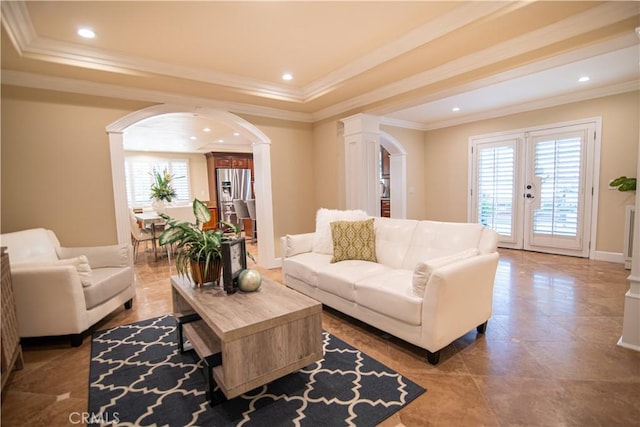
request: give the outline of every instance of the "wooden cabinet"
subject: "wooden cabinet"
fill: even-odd
[[[247,160],[246,158],[231,157],[231,168],[234,169],[248,169]]]
[[[213,206],[209,206],[208,208],[210,212],[211,216],[211,220],[203,224],[203,228],[204,230],[217,229],[218,227],[218,211],[217,207]]]
[[[382,199],[381,202],[381,216],[384,217],[390,217],[390,200],[388,199]]]
[[[9,378],[12,368],[21,369],[23,365],[22,352],[18,333],[16,309],[12,285],[8,254],[5,247],[1,247],[1,320],[0,350],[1,356],[1,380],[2,396],[5,396],[4,390]]]
[[[253,154],[249,153],[237,153],[215,152],[205,153],[207,164],[208,183],[210,202],[210,206],[218,206],[218,189],[216,169],[250,169],[251,173],[251,178],[252,184],[254,179]],[[253,184],[252,186],[252,193],[253,191]],[[215,224],[217,224],[217,218]]]

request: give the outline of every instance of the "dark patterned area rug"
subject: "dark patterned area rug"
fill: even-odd
[[[338,426],[342,425],[373,426],[390,416],[424,392],[423,388],[328,333],[323,332],[325,358],[283,378],[214,407],[210,406],[205,395],[205,380],[200,361],[193,350],[180,354],[177,345],[175,321],[170,314],[161,317],[97,332],[93,336],[91,353],[89,403],[90,422],[99,425],[237,426]]]

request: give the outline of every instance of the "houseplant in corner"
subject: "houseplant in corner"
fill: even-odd
[[[220,221],[224,229],[208,230],[203,230],[202,225],[211,219],[211,215],[206,205],[197,199],[193,200],[193,211],[196,221],[195,223],[177,220],[161,212],[160,216],[167,221],[165,229],[159,238],[160,245],[173,244],[177,245],[176,268],[181,276],[190,275],[193,282],[200,286],[210,282],[219,283],[222,264],[222,254],[221,247],[223,242],[234,237],[238,232],[238,227],[231,223]]]

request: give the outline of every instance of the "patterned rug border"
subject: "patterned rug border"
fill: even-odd
[[[351,402],[344,418],[339,419],[347,425],[365,426],[376,425],[388,418],[426,392],[426,389],[365,353],[352,346],[329,332],[323,330],[323,345],[325,349],[325,358],[308,366],[293,374],[288,375],[265,386],[260,387],[239,397],[212,408],[205,402],[198,405],[199,409],[191,414],[192,425],[203,425],[196,422],[201,419],[194,417],[201,412],[210,417],[208,426],[213,422],[221,422],[225,425],[282,425],[283,418],[281,414],[282,408],[278,409],[275,414],[268,414],[269,405],[275,408],[296,400],[304,402],[304,410],[292,410],[299,416],[292,418],[286,418],[287,425],[318,425],[318,421],[326,417],[326,413],[335,411],[334,407],[326,407],[331,404],[341,409],[347,404],[342,403],[339,394],[352,392],[355,396],[344,402]],[[104,405],[99,401],[105,397],[92,396],[92,391],[95,380],[94,376],[103,380],[110,378],[117,367],[108,370],[108,374],[94,375],[102,362],[93,359],[111,351],[112,347],[97,351],[97,340],[109,333],[128,328],[138,328],[137,332],[128,335],[119,341],[115,348],[123,344],[128,338],[133,337],[148,329],[159,329],[163,328],[167,330],[154,341],[148,341],[147,346],[162,342],[162,346],[175,345],[176,348],[167,353],[167,358],[160,363],[149,367],[146,360],[143,364],[152,372],[157,366],[172,365],[167,359],[174,357],[191,358],[186,364],[179,363],[179,367],[190,366],[196,366],[184,377],[179,380],[187,383],[195,378],[197,384],[200,378],[204,385],[204,375],[201,370],[202,364],[193,351],[180,355],[177,351],[177,344],[173,338],[165,342],[160,341],[175,333],[175,325],[172,314],[165,315],[135,322],[103,329],[92,333],[91,345],[89,379],[88,410],[90,418],[89,423],[93,425],[135,425],[140,416],[132,421],[122,421],[117,410],[112,409],[102,410],[114,405],[117,409],[116,401],[128,394],[153,395],[154,390],[159,396],[153,405],[147,407],[146,414],[154,415],[150,422],[155,424],[161,422],[165,425],[176,425],[163,422],[162,414],[157,414],[153,411],[149,412],[151,407],[161,408],[160,402],[175,391],[182,392],[180,397],[185,401],[189,399],[203,399],[204,390],[200,391],[198,388],[172,389],[172,393],[161,394],[159,389],[153,389],[149,390],[146,385],[141,390],[129,391],[140,379],[126,385],[117,386],[100,384],[102,388],[120,389],[125,388],[129,390],[111,398],[108,405]],[[398,382],[401,386],[396,388],[395,393],[404,394],[401,401],[396,402],[379,399],[375,400],[363,399],[360,393],[368,389],[361,384],[368,376],[375,377],[380,381],[380,377],[396,377]],[[331,376],[331,385],[336,374],[341,378],[352,374],[358,378],[350,382],[344,381],[347,386],[343,388],[335,386],[329,391],[337,394],[326,394],[332,398],[328,399],[322,393],[322,384],[314,378],[323,374]],[[349,365],[347,370],[337,369],[330,369],[332,363],[343,362],[344,353],[353,354],[355,358],[353,368]],[[294,394],[287,394],[287,381],[302,385],[305,391],[304,395],[299,397]],[[366,403],[371,413],[364,413],[361,421],[360,414],[355,414],[353,407],[362,403]],[[145,347],[122,360],[121,365],[130,359],[134,359],[144,354]],[[361,375],[360,369],[366,364],[373,365],[376,370],[365,371],[365,375]],[[258,412],[258,418],[251,420],[250,413],[263,410],[266,406],[265,414]],[[313,412],[312,404],[319,402],[325,405],[322,409],[317,409]],[[298,375],[309,375],[305,382],[291,376]],[[340,353],[341,356],[334,356],[328,357],[327,351],[331,353]],[[319,393],[315,399],[310,398],[314,391]],[[346,415],[354,417],[356,422],[351,422]],[[248,405],[249,409],[243,410],[237,408]],[[230,419],[224,416],[229,414],[236,417]],[[383,407],[383,413],[377,410],[379,406]],[[325,412],[318,418],[316,412]],[[272,418],[266,419],[262,417],[266,414]],[[128,344],[140,344],[135,340]],[[187,407],[184,414],[189,414]],[[176,412],[169,409],[169,414]],[[398,406],[390,410],[389,407]],[[145,403],[143,398],[140,403]],[[239,413],[243,418],[238,418]],[[374,389],[380,385],[376,384]],[[147,372],[142,377],[147,376]],[[121,360],[116,358],[112,360]],[[284,384],[275,384],[280,382]]]

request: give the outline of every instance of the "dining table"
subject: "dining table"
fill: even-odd
[[[150,230],[152,234],[152,239],[154,254],[155,261],[158,261],[158,257],[157,246],[156,242],[157,238],[156,234],[157,226],[161,225],[165,225],[166,221],[155,211],[146,211],[148,212],[135,213],[134,215],[136,219],[143,229],[144,228]]]

